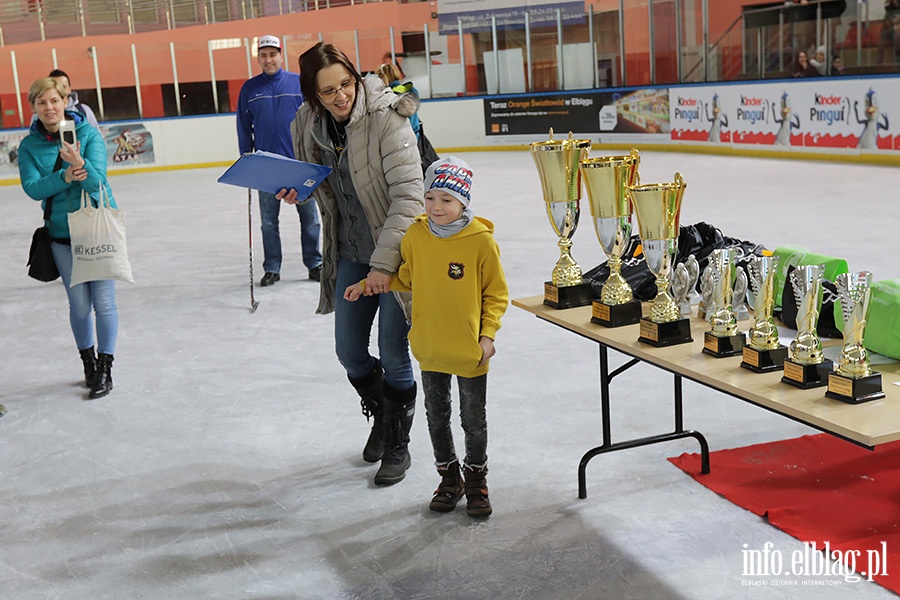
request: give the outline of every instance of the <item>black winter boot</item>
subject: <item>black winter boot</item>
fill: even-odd
[[[99,353],[97,359],[97,372],[96,377],[89,394],[89,399],[94,399],[107,396],[113,387],[113,381],[111,375],[111,366],[115,356],[109,354]]]
[[[463,480],[461,476],[459,462],[455,460],[444,466],[438,466],[437,470],[442,479],[438,487],[435,491],[429,506],[430,510],[440,512],[449,512],[453,510],[464,492],[464,487]]]
[[[479,469],[473,469],[472,467],[466,466],[464,470],[465,474],[465,492],[467,499],[467,505],[466,510],[468,515],[472,517],[488,517],[492,512],[492,507],[489,499],[486,481],[486,475],[488,471],[486,466]]]
[[[397,390],[385,383],[383,387],[384,391],[385,413],[385,452],[380,466],[373,481],[377,485],[392,485],[402,480],[411,463],[410,456],[408,450],[409,434],[412,425],[415,409],[416,383],[411,388],[404,390]]]
[[[347,377],[359,394],[362,413],[367,419],[374,418],[373,426],[363,451],[363,459],[367,462],[373,463],[381,460],[384,450],[383,387],[383,371],[380,362],[376,360],[374,369],[371,373],[360,378]]]
[[[94,346],[78,351],[83,362],[85,380],[85,384],[88,388],[92,388],[96,377],[97,367],[97,359],[94,352]]]

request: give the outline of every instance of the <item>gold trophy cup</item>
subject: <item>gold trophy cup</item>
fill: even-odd
[[[781,382],[804,389],[827,385],[827,374],[833,369],[833,362],[824,357],[821,341],[817,334],[817,325],[822,303],[823,290],[822,283],[825,265],[803,265],[794,268],[789,275],[797,308],[796,322],[798,333],[789,346],[790,356],[784,363],[784,375]]]
[[[837,276],[835,283],[839,294],[844,323],[842,348],[836,360],[837,369],[828,374],[828,386],[825,396],[853,404],[884,398],[881,374],[873,371],[870,366],[868,354],[863,341],[869,304],[871,297],[872,273],[867,271],[855,273],[845,273]]]
[[[704,333],[704,342],[703,353],[719,358],[741,354],[746,342],[745,335],[738,330],[737,319],[733,304],[734,288],[737,277],[735,263],[735,251],[731,248],[717,248],[710,255],[708,268],[711,272],[711,277],[713,285],[711,298],[712,306],[707,312],[707,317],[712,329]]]
[[[553,140],[553,132],[551,128],[548,141],[531,143],[530,150],[539,174],[544,199],[552,227],[559,238],[560,257],[552,273],[552,280],[544,284],[544,304],[559,309],[589,305],[592,301],[592,291],[590,283],[584,283],[582,270],[571,255],[572,238],[577,228],[580,210],[581,188],[580,162],[587,157],[591,144],[590,140],[574,140],[570,131],[568,140]]]
[[[748,264],[749,276],[752,293],[752,302],[755,322],[748,332],[749,344],[743,347],[741,366],[758,373],[781,370],[787,355],[787,347],[780,343],[773,315],[775,302],[774,288],[775,274],[778,268],[779,258],[772,256],[753,257]]]
[[[680,309],[668,292],[670,276],[673,270],[677,253],[680,228],[680,208],[686,185],[680,173],[675,173],[674,182],[631,186],[627,188],[631,196],[637,218],[643,253],[650,272],[656,277],[657,295],[651,302],[649,317],[641,318],[639,341],[659,347],[691,342],[690,319],[681,317]]]
[[[638,323],[641,317],[641,303],[634,298],[633,290],[621,274],[622,257],[630,242],[633,206],[626,187],[638,184],[638,170],[640,158],[637,150],[633,148],[630,155],[587,158],[581,161],[581,167],[596,232],[602,248],[608,259],[609,274],[603,286],[600,301],[593,301],[591,322],[609,327],[615,327]]]

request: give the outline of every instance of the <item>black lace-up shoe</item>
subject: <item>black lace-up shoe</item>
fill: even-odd
[[[276,282],[280,281],[280,273],[266,272],[259,283],[261,287],[271,286]]]

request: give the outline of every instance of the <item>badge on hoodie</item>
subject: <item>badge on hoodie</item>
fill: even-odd
[[[448,275],[451,279],[458,280],[463,278],[464,274],[464,264],[456,262],[449,262]]]

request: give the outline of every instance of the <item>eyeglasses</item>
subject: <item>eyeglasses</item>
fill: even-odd
[[[351,78],[342,82],[338,88],[327,88],[317,92],[322,99],[329,100],[333,99],[340,90],[346,95],[348,95],[346,90],[348,90],[356,85],[355,80]]]

